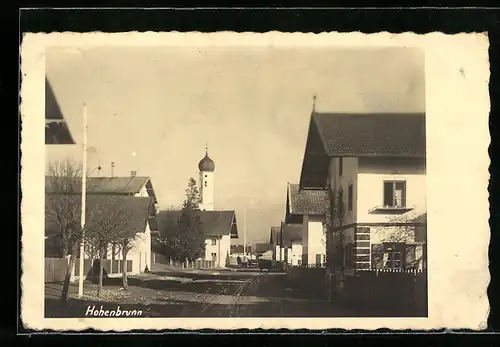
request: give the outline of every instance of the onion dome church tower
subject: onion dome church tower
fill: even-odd
[[[204,158],[200,161],[198,166],[199,170],[200,184],[200,198],[201,196],[200,210],[205,211],[214,211],[214,178],[215,164],[213,160],[208,156],[208,146],[206,146],[206,153]]]

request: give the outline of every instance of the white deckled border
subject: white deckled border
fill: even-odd
[[[436,32],[424,35],[380,33],[375,34],[349,33],[234,33],[230,32],[206,33],[101,33],[67,33],[27,34],[23,38],[21,54],[21,67],[23,78],[21,90],[22,136],[22,246],[22,319],[25,327],[33,329],[78,330],[90,328],[107,331],[124,331],[134,329],[253,329],[257,328],[274,329],[375,329],[387,327],[393,329],[420,329],[458,328],[485,329],[489,306],[486,292],[490,277],[488,266],[488,248],[490,236],[488,199],[489,159],[487,150],[490,142],[488,119],[490,107],[488,84],[489,78],[488,37],[483,33],[448,35]],[[388,46],[407,46],[420,47],[425,50],[427,136],[427,163],[429,294],[429,318],[219,318],[105,318],[45,319],[43,310],[44,292],[43,263],[44,187],[44,101],[45,47],[57,46],[84,52],[89,48],[103,45],[142,47],[149,46],[201,46],[281,48],[306,48],[310,47],[361,48]]]

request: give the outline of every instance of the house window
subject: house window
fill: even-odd
[[[204,175],[205,178],[209,177],[207,176],[209,175]]]
[[[204,181],[204,187],[207,187],[207,181]]]
[[[217,254],[215,253],[211,253],[212,260],[215,260],[217,258]]]
[[[211,242],[211,243],[214,247],[216,244],[216,239],[212,239]]]
[[[391,270],[400,269],[406,269],[406,257],[407,245],[403,243],[384,243],[382,244],[372,244],[372,268],[379,269],[387,269]]]
[[[401,208],[406,207],[406,181],[384,181],[384,206],[389,207]]]
[[[348,211],[352,211],[353,207],[353,186],[351,183],[348,188]]]
[[[342,176],[343,174],[343,158],[341,157],[339,157],[339,176]]]

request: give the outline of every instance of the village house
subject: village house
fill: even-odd
[[[128,263],[127,271],[132,274],[144,272],[151,268],[150,260],[151,256],[151,234],[150,223],[155,217],[155,212],[153,199],[149,197],[138,197],[119,195],[92,194],[87,196],[86,203],[86,229],[90,230],[90,235],[94,231],[103,231],[116,236],[110,238],[104,257],[105,261],[105,271],[109,274],[120,273],[119,265],[123,260],[121,246],[113,243],[118,239],[124,236],[130,237],[129,251],[127,252],[126,259]],[[79,195],[73,195],[53,193],[47,193],[46,197],[45,228],[46,237],[45,242],[45,258],[60,257],[62,244],[58,230],[61,225],[60,220],[71,216],[72,222],[79,226],[81,213],[81,199]],[[84,259],[95,260],[99,258],[99,254],[90,236],[85,246]],[[87,274],[90,267],[90,262],[86,262],[85,270]],[[79,250],[76,254],[79,258]]]
[[[339,258],[337,264],[343,264],[347,274],[353,270],[376,269],[422,269],[426,263],[426,146],[424,114],[340,114],[318,113],[314,111],[311,116],[300,180],[300,190],[320,190],[328,192],[330,204],[327,215],[333,231],[331,244]]]
[[[294,224],[302,226],[302,237],[301,264],[305,266],[324,266],[326,259],[326,243],[325,214],[328,208],[328,193],[326,189],[322,188],[316,188],[300,189],[299,184],[287,183],[287,190],[285,224],[289,225]]]
[[[124,232],[137,233],[137,238],[133,246],[126,258],[132,261],[131,273],[139,273],[151,268],[151,232],[156,232],[158,228],[156,213],[158,206],[155,193],[150,178],[131,175],[130,177],[87,177],[87,203],[86,210],[90,217],[94,214],[96,208],[104,208],[108,211],[111,218],[124,218],[131,223],[126,226]],[[46,207],[50,207],[49,199],[76,199],[78,204],[80,203],[82,185],[81,178],[77,177],[68,178],[53,176],[45,176]],[[50,214],[54,214],[46,208],[46,231],[48,237],[45,242],[46,257],[55,257],[59,253],[58,248],[60,243],[50,230],[52,228]],[[123,260],[119,249],[110,245],[104,258],[112,261]],[[117,219],[114,224],[120,225]],[[86,259],[89,259],[89,255],[85,254]],[[129,211],[127,216],[123,211]],[[78,216],[77,223],[81,222]],[[87,220],[86,225],[92,222]],[[111,206],[112,202],[117,206]],[[80,215],[82,211],[76,211]],[[146,217],[142,216],[146,212]],[[62,194],[66,197],[61,198]],[[117,216],[120,211],[120,217]]]
[[[195,216],[199,221],[204,234],[206,238],[203,259],[207,261],[213,261],[216,267],[225,267],[231,263],[231,239],[238,239],[238,233],[235,210],[215,210],[214,197],[215,163],[208,155],[207,147],[205,155],[198,164],[199,174],[199,184],[200,202],[199,207],[200,211],[196,211]],[[159,213],[159,219],[160,223],[177,223],[181,214],[181,210],[173,211],[163,211]]]
[[[270,232],[270,242],[268,242],[272,245],[273,259],[273,260],[277,261],[281,261],[284,259],[285,255],[285,251],[282,246],[282,242],[281,227],[277,226],[272,226]]]
[[[230,263],[231,247],[231,239],[238,238],[238,232],[235,211],[208,211],[194,211],[194,217],[199,221],[199,226],[205,237],[205,245],[204,254],[202,258],[207,261],[213,261],[216,267],[224,267]],[[179,222],[182,212],[180,211],[160,211],[158,214],[158,220],[162,228],[167,225],[174,225]]]
[[[269,243],[256,243],[255,248],[255,252],[256,258],[267,259],[272,260],[273,258],[273,245]]]
[[[302,266],[302,257],[303,247],[302,243],[303,239],[303,226],[299,224],[288,224],[282,222],[281,225],[282,245],[282,249],[284,249],[285,254],[284,261],[288,264],[292,266]]]

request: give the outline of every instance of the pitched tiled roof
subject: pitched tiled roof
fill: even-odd
[[[425,114],[350,114],[316,113],[312,116],[318,130],[328,156],[350,156],[354,157],[369,156],[389,156],[426,157],[426,141]]]
[[[120,229],[127,235],[132,235],[145,232],[146,223],[151,217],[153,199],[149,197],[136,197],[117,195],[88,195],[86,198],[86,227],[90,228],[94,227],[98,228],[104,225],[113,225]],[[73,216],[72,220],[78,225],[80,225],[81,207],[81,197],[77,195],[45,194],[45,213],[46,229],[49,231],[57,225],[55,221],[55,212],[61,204],[73,207]]]
[[[302,239],[302,225],[300,224],[292,224],[282,223],[282,228],[283,246],[288,247],[286,246],[291,246],[291,245],[293,241],[301,241]]]
[[[279,241],[281,231],[280,227],[271,227],[270,238],[270,243],[273,244],[279,244],[280,239]]]
[[[197,211],[193,214],[199,218],[202,231],[203,231],[206,236],[218,236],[231,234],[231,238],[238,238],[238,233],[235,212],[233,211]],[[159,211],[157,219],[161,229],[162,224],[173,223],[177,223],[181,215],[181,211]]]
[[[150,182],[150,177],[129,176],[131,177],[87,177],[87,193],[92,194],[135,194],[139,192],[142,187]],[[57,192],[58,188],[54,186],[53,182],[54,176],[45,176],[45,188],[47,193]],[[81,193],[81,178],[76,177],[71,179],[74,182],[70,188],[73,193]],[[151,185],[150,190],[154,198],[154,193]]]
[[[328,194],[327,190],[317,189],[306,189],[300,190],[299,184],[294,184],[288,183],[288,210],[290,214],[303,215],[303,214],[316,215],[324,215],[328,207]]]
[[[273,245],[272,245],[268,243],[257,243],[255,247],[255,252],[258,254],[262,254],[273,249]]]

